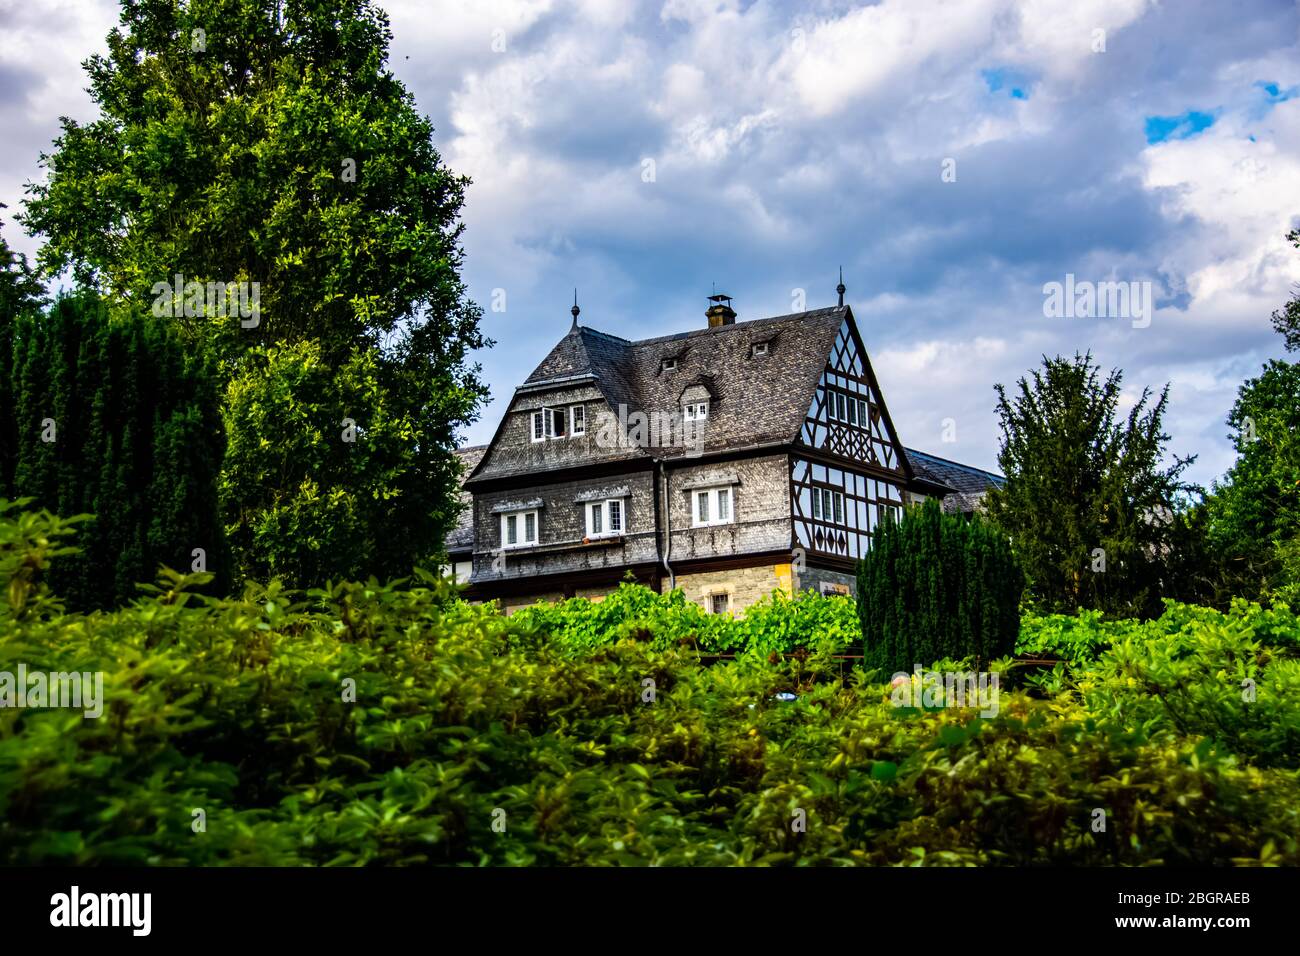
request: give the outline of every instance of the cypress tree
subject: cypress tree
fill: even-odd
[[[982,664],[1013,652],[1019,629],[1019,604],[1025,581],[1005,538],[983,519],[945,515],[934,499],[907,510],[899,522],[885,522],[875,534],[871,549],[858,565],[858,599],[867,665],[889,672],[909,671],[916,665],[928,666],[941,659],[973,659]]]
[[[219,380],[212,364],[153,318],[114,318],[94,296],[79,294],[60,298],[46,313],[17,317],[9,325],[11,346],[0,386],[0,435],[14,435],[13,474],[0,487],[0,497],[33,497],[36,505],[64,515],[92,513],[75,542],[82,551],[50,569],[50,585],[73,608],[114,607],[137,594],[137,583],[154,580],[159,564],[189,572],[194,548],[202,548],[217,591],[229,585],[229,560],[219,516],[217,485],[225,444],[219,405]],[[43,419],[54,419],[54,441],[43,441]]]

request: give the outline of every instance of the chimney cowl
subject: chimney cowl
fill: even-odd
[[[710,328],[734,324],[736,317],[736,313],[731,307],[731,297],[724,294],[715,294],[708,297],[712,304],[706,311],[706,317]]]

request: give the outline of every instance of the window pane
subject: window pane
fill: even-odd
[[[708,417],[708,403],[701,403],[698,406],[697,418],[704,419]]]
[[[842,394],[837,395],[838,417],[843,421],[846,417],[845,396]]]
[[[585,406],[579,405],[571,408],[572,422],[572,429],[573,434],[582,434],[585,430]]]
[[[857,410],[857,402],[851,399],[848,401],[848,416],[850,424],[856,425],[858,421]]]
[[[603,505],[599,504],[590,505],[591,533],[596,534],[602,533],[603,529],[602,523],[603,515]]]
[[[838,524],[843,524],[843,495],[837,492],[834,496],[834,522]]]
[[[517,519],[515,515],[508,515],[506,518],[506,544],[517,544]]]
[[[609,524],[611,532],[620,532],[622,528],[621,501],[615,500],[609,502]]]
[[[525,524],[524,541],[527,543],[535,543],[537,539],[536,536],[536,513],[530,512],[525,514]]]
[[[729,489],[720,489],[717,493],[717,516],[719,521],[724,521],[729,520],[730,514],[730,493]]]
[[[536,440],[544,437],[543,428],[543,419],[544,417],[542,412],[535,412],[532,418],[533,436]]]
[[[563,437],[566,433],[565,411],[562,409],[556,409],[552,411],[553,425],[553,435],[556,437]]]
[[[811,495],[812,501],[812,516],[815,518],[820,518],[821,508],[820,509],[821,497],[819,489],[814,488]]]
[[[831,522],[833,513],[832,492],[828,489],[822,489],[823,503],[823,519]]]
[[[729,602],[729,595],[725,594],[717,594],[711,596],[711,611],[715,614],[722,614],[727,613]]]
[[[709,496],[707,492],[701,492],[697,494],[697,514],[699,522],[707,522],[709,519]]]
[[[685,408],[685,421],[695,421],[695,404],[688,404]]]

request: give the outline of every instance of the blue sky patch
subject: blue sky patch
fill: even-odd
[[[1145,133],[1148,144],[1154,144],[1173,139],[1185,139],[1200,133],[1214,124],[1215,118],[1213,113],[1194,110],[1190,110],[1182,114],[1170,116],[1148,116],[1145,121]]]
[[[1284,89],[1275,82],[1266,82],[1260,81],[1254,85],[1264,91],[1270,102],[1277,103],[1286,101],[1300,95],[1300,85]]]
[[[1284,88],[1276,82],[1268,81],[1257,81],[1254,85],[1257,95],[1249,111],[1249,117],[1253,120],[1258,120],[1264,118],[1278,104],[1300,96],[1300,85]]]
[[[981,74],[990,93],[1004,92],[1013,99],[1027,100],[1029,96],[1029,90],[1032,84],[1028,77],[1015,71],[1005,68],[981,70]]]

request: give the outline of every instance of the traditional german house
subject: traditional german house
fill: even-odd
[[[728,297],[712,295],[705,328],[635,342],[579,325],[576,301],[570,330],[515,392],[489,445],[462,449],[469,514],[447,542],[457,572],[468,571],[471,599],[498,599],[506,610],[537,601],[606,594],[629,575],[657,590],[679,589],[714,613],[741,610],[777,588],[791,593],[808,588],[852,594],[856,561],[867,550],[873,531],[907,504],[935,495],[972,511],[980,489],[1000,480],[997,476],[903,448],[892,422],[840,281],[838,306],[738,323]]]

